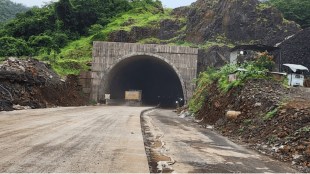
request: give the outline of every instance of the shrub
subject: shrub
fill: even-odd
[[[211,84],[216,83],[219,89],[223,93],[227,92],[234,87],[240,86],[244,84],[244,82],[250,79],[267,78],[267,71],[273,67],[274,63],[271,56],[270,57],[267,53],[263,53],[258,55],[254,61],[250,61],[243,64],[238,65],[228,64],[222,67],[221,69],[217,70],[210,68],[206,71],[201,73],[200,74],[197,81],[197,87],[195,92],[192,98],[189,102],[189,108],[191,112],[196,113],[202,108],[206,101],[207,94],[208,88]],[[228,75],[232,73],[236,73],[238,80],[231,82],[229,82]],[[238,71],[238,67],[244,69],[244,71]]]
[[[277,113],[278,112],[278,108],[276,108],[272,110],[266,114],[263,118],[264,121],[267,121],[273,118]]]
[[[26,55],[30,55],[32,51],[24,40],[20,39],[16,39],[12,37],[3,37],[1,38],[0,39],[0,57],[15,56],[19,57],[20,56]]]

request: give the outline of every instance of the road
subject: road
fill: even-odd
[[[60,108],[4,112],[0,112],[0,172],[3,173],[13,172],[18,173],[45,173],[49,172],[58,173],[73,173],[77,172],[90,173],[98,173],[141,172],[145,173],[149,172],[148,164],[144,146],[140,123],[140,114],[142,110],[147,109],[142,107],[113,107],[93,106],[95,107],[64,108]]]
[[[149,153],[152,154],[154,160],[162,165],[152,165],[152,171],[166,171],[180,173],[228,173],[232,172],[253,173],[253,172],[258,173],[270,172],[275,173],[292,173],[297,171],[292,169],[289,164],[276,161],[247,149],[230,141],[226,138],[216,133],[210,129],[202,128],[192,121],[180,118],[170,110],[162,110],[158,109],[148,113],[143,116],[143,127],[145,127],[146,133],[144,134],[148,135],[148,144],[151,149]],[[158,170],[153,169],[159,167]]]

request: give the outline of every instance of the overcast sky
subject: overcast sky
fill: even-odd
[[[182,6],[189,5],[193,2],[197,0],[161,0],[163,3],[164,7],[173,8],[179,7]],[[33,6],[37,5],[35,6],[40,6],[44,5],[45,2],[49,2],[52,0],[11,0],[11,1],[24,4],[25,5],[29,7]]]

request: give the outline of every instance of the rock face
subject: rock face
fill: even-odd
[[[197,43],[203,43],[209,40],[214,40],[219,37],[225,37],[233,43],[259,43],[269,45],[273,45],[284,40],[284,38],[293,34],[294,34],[300,30],[299,26],[293,22],[291,22],[284,20],[282,14],[276,9],[262,5],[258,0],[233,0],[235,1],[227,0],[199,0],[192,5],[188,17],[186,36],[186,41]]]
[[[219,68],[228,63],[229,63],[230,49],[229,47],[225,46],[219,47],[221,46],[213,46],[206,50],[205,49],[201,49],[199,50],[198,59],[198,73],[205,71],[209,67]]]
[[[278,46],[281,48],[281,58],[282,56],[281,64],[287,63],[294,64],[301,64],[309,68],[310,68],[310,28],[308,28],[301,31],[292,37],[286,40]]]

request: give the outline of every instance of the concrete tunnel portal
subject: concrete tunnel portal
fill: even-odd
[[[192,96],[196,85],[194,81],[197,74],[198,48],[180,46],[153,44],[125,43],[119,42],[109,42],[95,41],[93,44],[93,54],[92,66],[90,76],[90,85],[83,86],[83,91],[88,92],[90,99],[95,102],[105,102],[108,95],[105,94],[110,94],[111,102],[125,99],[125,91],[130,90],[142,90],[142,104],[154,106],[160,104],[164,107],[168,107],[175,106],[178,99],[182,102],[187,103]],[[180,98],[184,99],[181,101]]]
[[[142,90],[142,105],[156,105],[160,104],[161,107],[173,107],[177,104],[174,102],[179,101],[182,105],[184,100],[184,96],[182,87],[180,79],[175,71],[173,67],[166,62],[160,59],[153,56],[145,55],[136,55],[125,59],[116,64],[109,72],[107,81],[107,85],[105,93],[111,94],[111,99],[122,100],[125,98],[125,91],[134,90]]]

